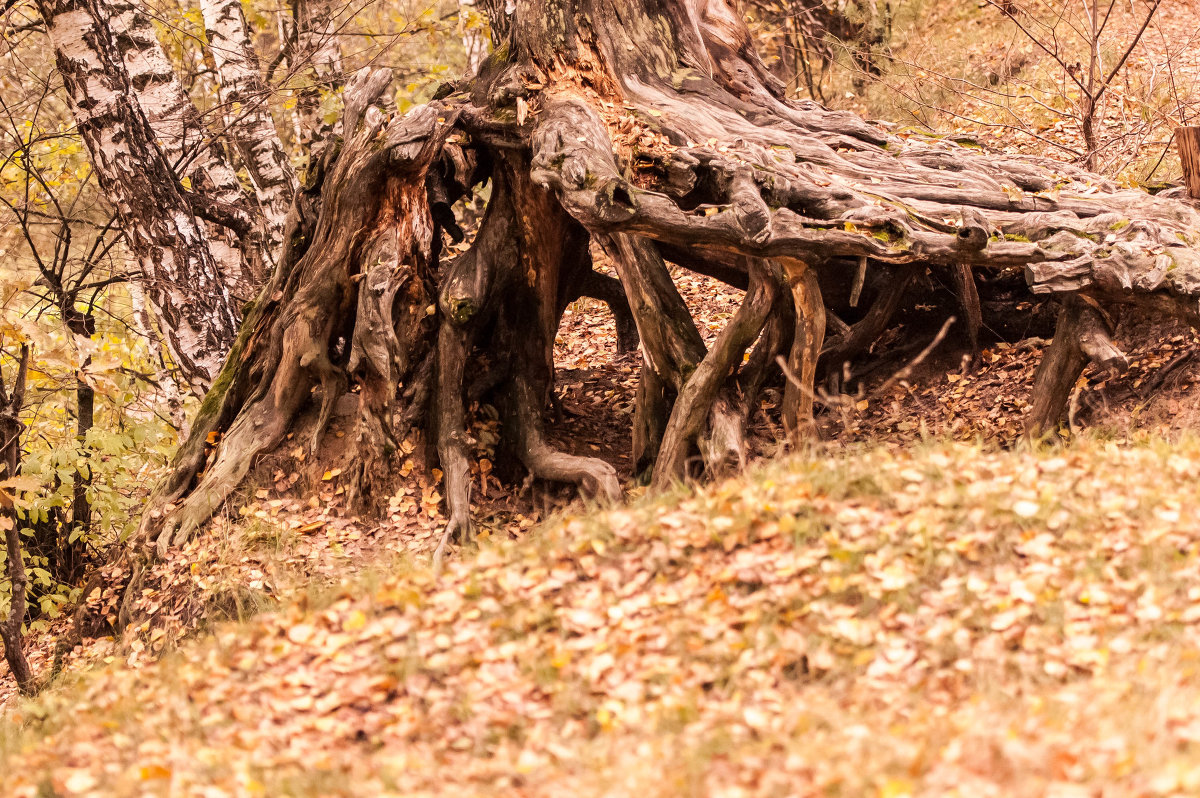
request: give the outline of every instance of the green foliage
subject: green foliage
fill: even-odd
[[[28,590],[33,609],[43,618],[53,618],[72,597],[72,586],[56,581],[51,546],[76,549],[91,555],[134,530],[146,491],[161,472],[176,444],[176,433],[163,416],[159,392],[137,376],[150,368],[146,343],[128,336],[123,327],[112,324],[90,339],[65,333],[61,321],[48,313],[36,313],[39,305],[24,284],[0,280],[0,292],[10,300],[0,309],[0,342],[6,352],[26,343],[31,349],[27,403],[22,419],[26,426],[22,471],[25,489],[15,503],[30,581]],[[95,390],[95,425],[81,437],[77,435],[76,391],[81,383]],[[90,510],[88,524],[72,517],[71,509],[74,487],[79,478],[86,483],[85,493]],[[9,584],[0,580],[0,611],[8,604]],[[111,305],[116,307],[120,296],[113,296]]]
[[[112,214],[99,194],[87,153],[58,98],[14,82],[0,64],[0,80],[7,117],[0,119],[0,280],[0,376],[11,385],[18,350],[29,347],[27,390],[20,418],[25,427],[22,439],[21,485],[13,499],[28,577],[28,596],[35,625],[55,616],[69,600],[84,563],[133,529],[146,490],[160,472],[177,439],[154,376],[162,369],[133,323],[132,305],[121,281],[126,252],[109,221]],[[94,393],[91,429],[79,430],[80,389]],[[8,610],[10,583],[0,579],[0,611]],[[87,515],[76,518],[73,506],[77,484]],[[24,64],[35,69],[43,61],[31,50]]]

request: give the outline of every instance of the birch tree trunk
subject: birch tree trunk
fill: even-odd
[[[267,102],[270,92],[262,77],[259,61],[252,45],[249,28],[240,0],[201,0],[200,4],[212,53],[219,76],[219,94],[225,119],[225,134],[239,153],[251,180],[263,216],[266,246],[273,259],[281,249],[284,224],[297,185],[296,176],[278,133]]]
[[[148,119],[169,166],[176,175],[187,179],[191,191],[205,197],[226,215],[234,217],[238,228],[250,231],[249,235],[241,234],[227,223],[202,220],[212,255],[227,286],[240,303],[250,299],[265,277],[273,258],[258,225],[261,217],[255,202],[245,194],[235,171],[210,134],[193,102],[184,89],[157,37],[152,18],[143,3],[132,0],[113,0],[102,5],[133,88],[135,99]]]
[[[296,46],[292,69],[302,77],[304,84],[298,93],[294,117],[296,140],[301,150],[309,155],[310,168],[319,155],[324,143],[333,132],[336,122],[326,118],[322,106],[324,97],[340,89],[343,81],[343,67],[339,39],[337,9],[345,7],[330,0],[295,0],[293,23],[296,29]]]
[[[458,30],[462,41],[466,58],[466,75],[471,76],[476,75],[488,55],[488,44],[484,34],[485,30],[474,0],[459,0]]]
[[[138,98],[126,58],[138,68],[139,83],[169,85],[152,59],[142,55],[153,50],[131,21],[129,6],[93,0],[39,0],[38,6],[50,38],[78,130],[88,150],[101,185],[117,209],[132,249],[141,264],[142,278],[170,355],[193,390],[202,393],[211,385],[236,334],[239,312],[228,278],[216,256],[204,219],[251,236],[244,211],[183,187]],[[167,140],[186,141],[192,124],[186,110],[173,117],[165,90],[156,108],[162,120],[179,120],[178,137],[166,136]],[[125,15],[120,34],[109,24],[111,11]],[[188,150],[182,145],[176,151],[182,159]]]
[[[180,440],[186,439],[189,433],[189,425],[183,402],[183,395],[175,378],[162,355],[161,338],[153,325],[143,284],[138,281],[131,281],[127,284],[131,307],[131,318],[134,329],[146,341],[151,362],[161,367],[155,372],[155,380],[167,404],[171,421],[178,432]]]

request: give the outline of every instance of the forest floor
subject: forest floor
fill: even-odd
[[[139,601],[146,620],[122,642],[96,638],[77,650],[65,675],[36,701],[8,698],[0,729],[6,795],[881,795],[1173,795],[1200,791],[1200,489],[1200,441],[1182,433],[1200,409],[1193,334],[1144,322],[1124,332],[1134,363],[1128,375],[1110,381],[1089,373],[1079,384],[1076,441],[1033,449],[1014,443],[1041,341],[988,344],[971,370],[951,342],[908,383],[821,414],[823,442],[705,489],[646,499],[633,487],[630,506],[603,510],[570,503],[568,491],[488,480],[485,538],[434,574],[428,558],[441,523],[436,485],[414,473],[382,522],[364,522],[340,512],[337,474],[325,474],[310,496],[294,495],[286,480],[256,490],[212,531],[159,566]],[[584,300],[569,311],[559,343],[560,433],[623,466],[636,355],[611,356],[614,332],[604,307]],[[707,328],[718,329],[738,298],[703,279],[680,275],[680,286]],[[760,455],[781,448],[767,411],[753,423]],[[54,637],[35,638],[35,662],[44,667]]]
[[[882,73],[856,85],[846,70],[830,69],[826,97],[832,104],[872,117],[887,119],[896,131],[911,125],[970,138],[1002,152],[1078,161],[1086,151],[1079,120],[1079,92],[1065,67],[1084,68],[1079,77],[1086,79],[1087,48],[1083,34],[1085,6],[1027,3],[1013,4],[1028,34],[1006,23],[996,3],[990,2],[914,4],[899,10],[905,29],[878,59]],[[1099,139],[1097,170],[1122,181],[1151,184],[1179,176],[1181,167],[1173,142],[1173,127],[1196,124],[1200,114],[1200,5],[1193,0],[1165,0],[1155,8],[1152,24],[1139,37],[1149,6],[1113,3],[1101,47],[1101,63],[1110,68],[1133,41],[1139,42],[1103,96],[1096,123]],[[1061,55],[1061,64],[1046,55],[1051,50]],[[1025,15],[1028,10],[1041,15],[1038,22]]]
[[[1078,442],[1065,450],[1003,451],[941,441],[902,449],[861,445],[809,458],[785,459],[697,494],[673,495],[602,513],[564,515],[521,539],[485,542],[434,576],[424,557],[380,556],[328,583],[276,582],[268,611],[238,622],[217,623],[157,657],[114,647],[101,665],[70,673],[41,698],[12,705],[0,728],[6,795],[910,795],[1183,795],[1200,790],[1200,531],[1194,519],[1200,473],[1200,444],[1191,439],[1173,444]]]

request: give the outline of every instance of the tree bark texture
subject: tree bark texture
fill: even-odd
[[[261,67],[251,41],[250,31],[240,0],[201,0],[200,5],[212,54],[219,74],[219,90],[226,136],[238,152],[254,187],[265,228],[265,246],[272,260],[282,247],[282,237],[288,211],[297,186],[296,176],[278,133],[268,105],[270,92],[262,77]]]
[[[1184,175],[1185,183],[1189,196],[1195,199],[1200,199],[1200,127],[1187,126],[1178,128],[1176,132],[1179,153]]]
[[[5,566],[10,588],[10,601],[7,614],[0,623],[0,640],[3,644],[5,657],[18,689],[25,694],[36,692],[36,684],[31,667],[24,651],[23,632],[27,609],[26,594],[28,583],[19,531],[19,520],[13,503],[16,488],[5,486],[0,504],[0,526],[4,534],[6,558]],[[22,347],[14,375],[8,385],[0,384],[0,482],[18,476],[21,460],[21,435],[25,427],[18,417],[24,405],[28,359],[28,347]]]
[[[734,5],[694,0],[493,0],[486,5],[496,46],[476,77],[389,124],[370,109],[365,77],[347,102],[345,145],[327,156],[319,188],[299,196],[293,215],[294,232],[271,285],[264,292],[169,479],[157,494],[141,540],[171,546],[199,528],[261,455],[278,445],[308,401],[327,409],[342,391],[358,389],[362,496],[377,495],[394,440],[409,431],[438,442],[453,533],[469,530],[470,475],[464,427],[465,373],[479,372],[502,416],[504,443],[536,477],[576,483],[600,499],[620,494],[614,470],[600,461],[555,450],[547,444],[542,421],[553,380],[552,344],[565,297],[578,292],[591,269],[579,248],[596,241],[613,260],[640,340],[643,364],[634,412],[632,442],[636,470],[657,489],[742,462],[745,420],[768,370],[782,359],[799,381],[785,395],[786,423],[796,431],[810,426],[817,359],[865,357],[907,295],[913,276],[931,268],[954,274],[963,305],[973,304],[970,276],[1024,268],[1029,291],[1108,312],[1145,304],[1195,322],[1200,315],[1200,213],[1189,203],[1146,195],[1061,163],[982,152],[929,135],[894,136],[853,115],[789,100],[751,48],[750,35]],[[745,290],[742,306],[709,349],[671,279],[667,259]],[[487,178],[493,191],[481,229],[465,254],[443,260],[442,237],[457,235],[448,205]],[[860,285],[868,279],[883,287],[859,323],[837,325],[835,285]],[[226,435],[203,472],[202,440],[215,429]],[[1078,358],[1049,359],[1047,368],[1069,376]],[[1097,344],[1089,358],[1114,359]]]
[[[187,183],[197,202],[211,207],[221,218],[204,218],[206,214],[199,214],[210,248],[224,281],[239,302],[248,299],[263,281],[271,256],[258,227],[260,213],[252,198],[247,197],[230,162],[210,134],[194,103],[185,91],[157,37],[152,13],[141,1],[119,0],[102,4],[99,10],[107,13],[115,45],[121,55],[137,101],[149,121],[156,140],[174,173]]]
[[[139,82],[152,84],[159,68],[131,55],[130,41],[143,42],[128,19],[120,37],[110,23],[113,5],[92,0],[42,0],[38,5],[49,34],[79,132],[89,151],[101,185],[116,207],[142,270],[142,278],[172,359],[195,391],[205,391],[211,384],[236,333],[238,316],[236,302],[213,242],[198,212],[198,205],[221,214],[229,207],[184,188],[139,99],[125,57],[139,65]],[[178,138],[164,137],[175,142],[183,141],[183,127]],[[165,100],[158,110],[168,113]],[[122,5],[117,12],[131,13]],[[181,159],[186,148],[177,149]]]
[[[335,124],[326,118],[323,107],[323,97],[341,88],[343,76],[339,29],[344,20],[339,15],[347,6],[328,0],[293,0],[293,34],[295,41],[292,58],[292,73],[300,80],[293,117],[296,141],[302,151],[309,154],[310,169],[325,143],[334,132]]]

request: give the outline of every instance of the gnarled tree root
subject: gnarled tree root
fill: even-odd
[[[826,328],[825,308],[815,270],[801,264],[803,268],[790,279],[790,287],[794,302],[796,321],[794,338],[788,360],[788,366],[796,381],[787,380],[783,399],[782,416],[784,427],[793,438],[800,437],[813,426],[813,410],[816,374]]]
[[[662,489],[684,477],[687,458],[692,448],[698,445],[709,468],[715,470],[731,460],[740,465],[743,461],[743,418],[731,393],[730,375],[735,366],[742,363],[744,353],[763,329],[783,279],[779,266],[769,261],[756,261],[748,266],[750,282],[746,296],[735,315],[718,336],[712,347],[681,386],[664,432],[654,471],[652,487]],[[708,429],[703,429],[706,416],[710,417]]]
[[[470,469],[464,402],[486,397],[502,410],[502,444],[538,476],[575,483],[605,499],[621,490],[612,467],[550,448],[542,419],[554,381],[553,342],[568,298],[599,293],[612,307],[627,346],[631,318],[644,356],[632,435],[636,473],[661,488],[685,476],[697,453],[710,473],[742,458],[745,421],[767,371],[780,355],[798,381],[785,392],[784,424],[795,433],[808,425],[819,356],[832,367],[868,354],[906,300],[913,276],[930,268],[954,275],[972,339],[979,333],[975,276],[1023,268],[1030,292],[1064,299],[1058,333],[1038,374],[1029,431],[1040,435],[1059,417],[1066,392],[1088,360],[1120,366],[1099,308],[1146,305],[1195,322],[1200,316],[1200,213],[1193,205],[1127,190],[1070,166],[976,151],[930,136],[895,137],[852,115],[789,100],[754,53],[744,22],[724,4],[677,0],[652,6],[641,0],[567,0],[551,15],[538,3],[484,0],[498,48],[474,81],[390,122],[348,90],[344,141],[297,204],[286,249],[170,477],[156,495],[142,539],[177,544],[216,510],[259,458],[280,445],[306,406],[319,401],[314,441],[343,390],[357,391],[360,406],[358,496],[379,496],[391,448],[409,431],[436,438],[445,473],[452,531],[469,529]],[[663,257],[746,290],[742,305],[709,352],[666,267]],[[456,235],[449,203],[490,176],[494,180],[491,207],[474,245],[454,262],[441,262],[442,231]],[[854,305],[869,282],[876,299],[857,325],[839,325],[818,285],[848,285]],[[611,281],[596,278],[586,251],[594,240],[614,261],[629,314]]]
[[[1026,419],[1026,435],[1033,439],[1042,438],[1053,430],[1064,415],[1071,392],[1088,363],[1093,363],[1107,371],[1119,373],[1128,369],[1128,358],[1112,341],[1109,325],[1097,308],[1081,298],[1071,297],[1065,301],[1059,315],[1054,338],[1044,354],[1036,374],[1030,402],[1031,406]]]

